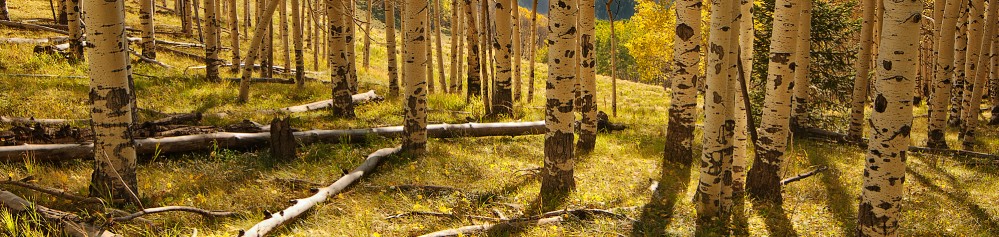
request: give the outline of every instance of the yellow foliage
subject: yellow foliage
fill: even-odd
[[[673,55],[672,47],[675,29],[675,17],[673,12],[664,6],[650,0],[637,0],[636,14],[625,24],[625,28],[633,32],[632,38],[622,44],[635,59],[637,70],[642,81],[655,81],[662,78],[666,78]]]

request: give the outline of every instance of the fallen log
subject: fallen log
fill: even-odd
[[[271,132],[243,133],[220,132],[216,133],[172,137],[136,139],[136,152],[141,157],[147,157],[156,154],[178,153],[209,150],[215,147],[229,149],[249,149],[269,146]],[[544,134],[546,130],[544,121],[533,122],[483,123],[449,124],[437,124],[428,126],[427,131],[429,137],[438,138],[503,136],[515,136]],[[77,159],[93,159],[93,143],[88,143],[75,144],[29,144],[13,146],[0,146],[0,162],[22,162],[26,157],[41,162],[53,162]],[[378,136],[391,138],[403,136],[403,126],[393,126],[363,129],[331,130],[314,130],[297,132],[293,133],[297,141],[304,145],[316,143],[354,143],[366,141],[369,136]]]
[[[61,36],[59,37],[41,38],[37,39],[33,38],[0,38],[0,43],[15,44],[39,44],[56,43],[56,44],[65,42],[70,39],[67,37]]]
[[[0,20],[0,25],[8,26],[8,27],[24,29],[33,30],[45,31],[63,34],[68,35],[68,31],[37,25],[17,22],[4,20]]]
[[[74,214],[53,209],[32,203],[10,192],[0,189],[0,202],[6,209],[16,213],[26,214],[29,213],[40,216],[41,218],[55,226],[61,227],[62,234],[77,237],[93,237],[97,236],[104,237],[119,237],[121,236],[84,222],[82,218]]]
[[[502,222],[494,224],[490,224],[474,225],[439,231],[422,235],[419,237],[441,237],[464,236],[470,235],[474,233],[486,232],[497,227],[513,227],[529,225],[543,225],[559,223],[565,219],[557,215],[556,217],[552,217],[533,220],[511,222]]]
[[[286,84],[295,84],[295,81],[293,79],[271,78],[250,78],[249,82],[254,83],[267,83]],[[242,79],[238,78],[226,78],[226,80],[234,82],[238,82]]]
[[[965,150],[944,149],[916,146],[909,146],[908,151],[912,152],[944,155],[957,156],[962,156],[975,158],[999,160],[999,155]],[[836,142],[854,144],[862,148],[866,149],[868,144],[866,138],[862,138],[860,142],[850,140],[845,134],[814,128],[803,127],[798,129],[798,131],[814,137],[819,137],[835,141]]]
[[[169,65],[156,60],[144,56],[138,53],[133,50],[129,50],[129,53],[138,58],[142,61],[148,63],[154,64],[168,69],[173,67]]]
[[[10,117],[0,116],[0,124],[20,124],[25,125],[36,124],[49,125],[60,125],[70,123],[80,123],[89,122],[89,119],[37,119],[32,117],[28,118]]]
[[[33,190],[54,196],[70,200],[76,202],[90,204],[109,204],[111,203],[106,203],[103,199],[94,197],[87,197],[79,196],[74,194],[68,193],[64,190],[57,189],[40,186],[29,182],[35,179],[33,178],[35,177],[29,176],[18,180],[14,180],[11,178],[5,181],[0,181],[0,184],[10,185]]]
[[[125,216],[118,217],[114,217],[113,220],[120,222],[130,221],[134,219],[139,218],[146,215],[158,213],[169,212],[186,212],[198,214],[209,218],[224,217],[233,216],[237,214],[233,212],[221,211],[213,211],[205,210],[193,207],[183,206],[163,206],[165,207],[148,208],[135,213],[130,214]]]
[[[0,74],[0,77],[29,77],[50,78],[88,78],[84,76],[62,75],[39,74],[38,74]]]
[[[330,196],[335,195],[341,192],[361,178],[366,174],[372,172],[382,159],[400,152],[401,148],[397,147],[395,148],[382,148],[367,156],[365,162],[329,186],[319,189],[317,193],[307,198],[292,200],[293,205],[282,211],[267,216],[265,220],[255,225],[246,231],[240,231],[240,236],[264,236],[275,228],[296,217],[302,214],[316,205],[324,201]]]
[[[204,62],[207,61],[205,57],[205,56],[198,55],[182,51],[168,47],[165,47],[161,45],[156,45],[157,50],[161,50],[166,51],[173,54],[186,57],[200,62]]]
[[[270,110],[265,112],[280,112],[293,113],[304,112],[328,108],[333,106],[333,99],[331,99],[295,106],[287,107],[275,110]],[[368,92],[352,95],[352,101],[354,104],[358,104],[370,101],[374,101],[376,102],[384,100],[384,97],[377,95],[374,90],[366,91]]]
[[[818,168],[806,173],[800,174],[796,176],[785,179],[784,179],[779,183],[782,185],[786,185],[790,183],[804,179],[810,177],[823,171],[828,170],[828,166],[822,166]]]
[[[483,216],[473,215],[459,215],[452,213],[431,212],[417,211],[412,211],[410,212],[402,213],[386,217],[385,219],[388,220],[399,218],[415,216],[428,216],[445,218],[456,219],[461,219],[465,218],[478,220],[491,221],[502,221],[502,218],[495,218]]]

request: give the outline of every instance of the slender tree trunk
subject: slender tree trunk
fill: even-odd
[[[399,82],[398,66],[396,50],[395,21],[395,0],[384,0],[386,25],[386,32],[387,62],[389,92],[389,97],[396,97],[399,93]]]
[[[473,10],[475,7],[473,0],[464,0],[464,6],[466,14],[467,23],[466,24],[466,39],[469,51],[467,56],[468,64],[467,74],[466,103],[473,97],[479,95],[481,88],[481,84],[480,71],[481,65],[479,61],[480,58],[478,33],[476,17]]]
[[[773,33],[769,56],[768,75],[762,120],[760,128],[761,136],[757,144],[756,156],[753,165],[747,175],[746,188],[751,197],[758,200],[778,203],[782,202],[779,172],[787,146],[789,118],[791,107],[791,89],[794,83],[783,78],[792,79],[795,70],[792,63],[796,55],[796,34],[799,20],[800,2],[795,0],[778,0],[774,14]]]
[[[953,0],[946,3],[940,30],[939,41],[937,55],[933,88],[928,103],[928,125],[927,146],[935,148],[946,148],[945,132],[947,119],[947,107],[951,92],[952,82],[951,78],[954,74],[955,66],[955,54],[954,47],[956,26],[959,16],[959,12],[963,7],[962,0]]]
[[[739,46],[739,56],[742,68],[738,69],[737,78],[734,92],[738,93],[735,97],[735,124],[733,164],[733,196],[738,197],[742,197],[745,190],[747,149],[749,145],[747,135],[750,120],[747,116],[746,98],[742,95],[748,95],[749,88],[746,82],[749,81],[748,77],[752,75],[753,55],[753,42],[755,38],[753,26],[753,15],[751,11],[754,2],[750,0],[741,0],[739,8],[740,16],[738,28],[739,32],[738,44]]]
[[[952,126],[958,126],[961,122],[961,101],[963,97],[965,85],[967,81],[966,67],[968,55],[967,51],[969,42],[968,28],[970,19],[968,10],[972,8],[970,0],[964,0],[962,6],[958,23],[957,33],[955,41],[954,76],[954,81],[951,89],[950,106],[948,117],[948,124]]]
[[[303,50],[303,23],[304,19],[301,13],[300,0],[291,0],[292,15],[291,20],[292,22],[294,47],[295,63],[296,72],[295,73],[296,86],[300,90],[304,89],[305,85],[304,80],[305,68]]]
[[[989,68],[984,66],[990,63],[991,54],[978,52],[988,50],[993,54],[995,53],[995,47],[992,42],[997,38],[996,29],[997,20],[999,20],[999,6],[996,4],[989,4],[988,9],[987,18],[984,24],[984,29],[980,35],[972,35],[972,39],[977,39],[979,47],[969,48],[977,58],[974,60],[978,63],[969,67],[978,67],[974,74],[970,74],[974,80],[967,86],[969,90],[964,98],[965,115],[962,119],[963,123],[962,132],[965,149],[969,149],[975,145],[975,130],[978,125],[978,119],[980,111],[981,100],[987,87],[988,77],[987,72]],[[976,3],[983,4],[981,0],[976,0]],[[993,71],[997,70],[996,66],[991,68]]]
[[[192,0],[182,0],[181,10],[182,24],[182,33],[187,36],[190,37],[192,33],[193,16],[192,13]]]
[[[350,65],[348,47],[351,47],[350,40],[349,25],[353,24],[349,17],[345,17],[350,12],[347,8],[351,5],[347,1],[353,0],[329,0],[327,3],[327,14],[331,16],[328,29],[331,39],[329,53],[329,58],[331,65],[332,96],[334,103],[331,112],[333,116],[348,118],[355,117],[354,110],[354,106],[351,100],[349,65]]]
[[[991,117],[988,125],[999,125],[999,69],[999,47],[999,42],[993,40],[993,46],[991,58],[990,57],[992,70],[990,70],[990,85],[991,109]],[[992,39],[995,40],[999,40],[999,39]]]
[[[278,0],[282,2],[280,8],[279,6],[280,20],[279,24],[280,35],[282,43],[282,48],[281,52],[284,58],[283,65],[285,69],[291,69],[291,58],[290,53],[291,49],[291,45],[289,41],[289,27],[287,7],[287,0]]]
[[[196,27],[197,29],[198,35],[197,35],[200,43],[204,44],[204,35],[203,31],[202,22],[201,24],[202,19],[200,15],[200,9],[202,8],[200,5],[200,0],[192,0],[192,9],[194,17],[194,23],[196,23]]]
[[[253,66],[260,52],[261,45],[263,44],[264,36],[267,27],[270,23],[272,16],[277,7],[277,0],[269,3],[263,11],[258,16],[262,15],[268,17],[260,17],[261,21],[257,22],[250,45],[247,52],[247,56],[243,62],[244,66],[241,76],[239,93],[237,101],[239,103],[244,103],[248,101],[250,85],[250,78],[252,75]]]
[[[427,55],[427,62],[424,66],[426,67],[426,74],[428,89],[428,94],[433,94],[436,90],[436,84],[433,76],[434,68],[433,57],[435,53],[433,46],[433,33],[432,31],[435,26],[432,24],[431,20],[433,17],[433,6],[428,3],[427,10],[423,13],[428,20],[424,22],[425,26],[424,25],[425,29],[429,30],[426,35],[425,46],[424,48]]]
[[[326,42],[325,38],[321,37],[323,35],[322,32],[324,28],[320,26],[320,20],[322,17],[322,13],[317,9],[321,9],[320,7],[319,0],[307,0],[310,5],[310,12],[312,24],[309,28],[313,28],[311,38],[312,38],[313,56],[313,66],[314,70],[319,70],[321,46],[323,42]]]
[[[374,0],[366,0],[367,7],[365,28],[363,44],[363,67],[367,69],[370,65],[370,37],[371,39],[370,33],[372,29],[372,15]]]
[[[522,92],[522,79],[521,75],[522,53],[521,45],[523,44],[521,38],[522,31],[520,25],[520,8],[517,0],[510,0],[511,16],[512,44],[512,56],[513,68],[512,66],[513,74],[513,96],[516,101],[520,101]]]
[[[446,77],[444,69],[444,54],[442,42],[443,40],[441,29],[443,27],[441,19],[442,15],[441,11],[443,10],[441,0],[437,0],[436,3],[434,20],[436,37],[436,52],[438,77],[441,91],[448,93],[448,85],[446,82]],[[428,78],[428,80],[433,80],[433,78]]]
[[[547,132],[545,137],[544,148],[545,153],[544,166],[541,173],[541,187],[540,191],[542,200],[549,200],[545,197],[557,197],[564,196],[576,187],[573,175],[574,169],[573,124],[575,119],[572,110],[574,96],[572,91],[576,77],[575,69],[576,65],[577,33],[576,29],[577,11],[577,0],[558,0],[549,2],[548,46],[549,50],[549,72],[546,89],[546,122]]]
[[[251,16],[251,9],[250,0],[243,0],[244,6],[244,22],[243,26],[244,38],[251,36],[249,35],[245,35],[250,33],[249,29],[253,18]]]
[[[82,8],[84,12],[84,21],[94,26],[86,28],[89,41],[87,52],[90,64],[89,75],[91,79],[90,102],[92,107],[91,114],[95,137],[94,147],[95,163],[90,186],[90,196],[101,197],[111,197],[115,199],[136,200],[138,196],[136,172],[136,154],[131,130],[134,119],[133,113],[134,101],[130,84],[131,79],[125,27],[125,0],[96,1],[88,0],[72,11]]]
[[[606,10],[608,14],[609,18],[610,38],[610,51],[609,55],[610,59],[610,77],[612,80],[612,98],[611,102],[612,106],[612,116],[617,118],[617,97],[616,74],[616,64],[618,53],[617,48],[616,41],[615,20],[614,15],[611,9],[611,5],[613,2],[613,0],[608,0],[606,3]]]
[[[479,4],[479,12],[481,12],[479,20],[481,29],[479,33],[479,39],[480,49],[484,51],[480,55],[481,72],[482,84],[481,97],[486,114],[491,113],[490,97],[491,87],[494,80],[492,72],[494,72],[494,69],[491,58],[492,48],[488,43],[492,41],[490,36],[491,28],[491,22],[489,16],[489,9],[488,0],[478,0]]]
[[[155,0],[139,0],[140,3],[139,16],[142,28],[141,41],[142,56],[152,59],[156,58],[154,28]]]
[[[230,21],[230,33],[232,52],[232,68],[233,72],[238,72],[240,65],[241,61],[240,56],[240,40],[239,23],[237,7],[237,0],[228,0],[230,6],[228,10]],[[248,11],[248,9],[244,9],[244,11]]]
[[[868,96],[868,91],[870,83],[870,73],[873,39],[873,21],[875,17],[874,0],[863,0],[862,11],[863,9],[863,22],[861,31],[860,42],[857,60],[854,65],[856,72],[855,76],[851,106],[851,118],[848,133],[848,137],[852,140],[857,141],[861,140],[864,127],[864,113]]]
[[[465,75],[465,58],[468,54],[468,47],[465,47],[466,35],[467,23],[466,18],[464,13],[458,13],[456,21],[457,22],[458,30],[451,35],[457,40],[457,48],[458,52],[456,56],[456,73],[454,74],[453,87],[452,93],[461,93],[463,88],[463,79],[461,79],[461,75]],[[459,9],[464,9],[464,2],[459,0],[455,0],[457,5],[455,11]]]
[[[426,111],[427,105],[427,83],[429,79],[424,72],[429,56],[424,53],[426,45],[425,41],[429,35],[426,28],[428,19],[426,12],[429,3],[424,0],[405,0],[407,10],[405,14],[406,20],[404,42],[405,48],[403,61],[406,65],[404,75],[404,96],[406,103],[404,110],[404,123],[403,150],[419,156],[424,153],[426,149],[427,135],[426,131],[427,123]]]
[[[796,52],[795,57],[796,66],[794,70],[794,82],[792,86],[793,94],[793,108],[791,122],[793,128],[798,128],[804,120],[807,114],[808,104],[808,98],[810,83],[809,78],[810,48],[811,18],[811,9],[812,5],[811,0],[802,0],[801,3],[796,41]]]
[[[957,102],[953,104],[952,111],[958,112],[957,116],[950,119],[963,127],[959,131],[959,139],[963,139],[966,129],[962,126],[966,125],[965,119],[967,119],[969,115],[971,105],[970,103],[978,68],[984,62],[979,62],[978,59],[984,49],[987,53],[988,48],[983,48],[982,42],[983,36],[983,24],[985,9],[984,1],[980,0],[971,0],[969,3],[967,17],[967,32],[966,61],[963,65],[965,78],[959,94],[954,95]]]
[[[673,38],[673,58],[674,66],[673,73],[672,94],[669,110],[669,119],[666,125],[666,146],[663,153],[664,154],[662,167],[668,167],[667,163],[679,163],[689,167],[693,159],[694,117],[697,113],[697,88],[694,84],[700,74],[701,54],[701,34],[697,33],[701,27],[701,5],[699,0],[680,0],[676,5],[676,34]]]
[[[511,32],[510,14],[513,7],[502,1],[493,1],[495,12],[494,20],[496,25],[496,31],[492,38],[494,52],[493,59],[496,63],[496,72],[497,76],[494,83],[494,93],[492,97],[492,113],[498,115],[513,116],[513,100],[511,88],[512,70],[511,50],[512,46],[510,34]]]
[[[68,11],[67,7],[68,3],[66,2],[69,0],[58,0],[59,13],[58,16],[58,23],[61,24],[68,24]]]
[[[358,87],[356,68],[356,53],[355,42],[356,44],[355,18],[356,0],[347,0],[346,6],[348,6],[345,17],[347,38],[346,47],[347,52],[348,80],[349,91],[348,96],[357,93],[357,85]]]
[[[731,190],[734,123],[734,99],[735,94],[731,88],[734,84],[737,55],[738,32],[732,29],[738,26],[735,17],[738,13],[738,3],[733,0],[711,0],[709,44],[711,45],[707,54],[707,64],[705,94],[712,96],[710,100],[705,100],[704,109],[704,115],[703,148],[701,160],[699,182],[695,201],[699,222],[699,226],[703,224],[712,225],[711,221],[717,219],[726,224],[732,209]]]
[[[538,0],[532,0],[532,7],[531,26],[529,39],[530,43],[529,64],[530,65],[529,74],[527,101],[532,102],[534,95],[535,82],[536,74],[535,76],[536,68],[535,62],[536,58],[535,54],[537,49],[537,42],[538,40],[536,35],[537,29],[537,12]]]
[[[597,122],[597,116],[598,110],[596,100],[596,78],[595,69],[596,61],[595,59],[596,51],[594,46],[596,37],[595,22],[595,0],[578,0],[579,5],[578,21],[577,30],[579,30],[579,43],[581,50],[579,53],[579,78],[577,78],[579,85],[579,96],[575,99],[580,100],[577,104],[581,106],[579,109],[581,114],[579,134],[579,140],[577,144],[577,149],[581,152],[588,152],[593,150],[596,144]]]
[[[204,11],[205,11],[207,28],[205,36],[206,62],[206,79],[210,81],[220,81],[218,67],[221,62],[218,57],[218,53],[220,50],[219,41],[220,29],[216,8],[217,7],[216,0],[206,0]]]
[[[10,20],[9,13],[7,5],[6,0],[0,0],[0,20],[4,20],[8,21]]]
[[[81,8],[85,6],[80,5],[80,0],[65,0],[67,11],[67,23],[70,39],[69,46],[70,44],[69,53],[72,62],[79,62],[84,60],[84,48],[83,44],[84,40],[84,25],[81,17]]]
[[[859,225],[858,236],[899,236],[899,221],[905,176],[906,151],[910,143],[910,134],[912,122],[911,89],[917,72],[916,61],[911,59],[917,55],[920,14],[922,10],[922,1],[885,1],[885,11],[884,24],[877,69],[878,80],[874,81],[874,110],[871,117],[871,131],[863,180],[862,193],[858,214]]]
[[[451,57],[450,58],[450,73],[449,78],[452,84],[445,84],[445,87],[449,87],[448,92],[451,93],[456,93],[461,90],[458,87],[458,74],[460,65],[458,61],[459,56],[461,53],[458,46],[460,39],[461,31],[458,16],[458,10],[461,2],[457,0],[452,0],[450,26],[451,27],[450,34]]]

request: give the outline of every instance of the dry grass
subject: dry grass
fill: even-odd
[[[517,176],[516,170],[542,166],[542,136],[517,137],[432,139],[425,158],[393,157],[378,167],[376,172],[342,194],[333,197],[310,214],[275,232],[283,236],[410,236],[471,224],[471,221],[420,217],[385,220],[386,216],[411,211],[441,211],[491,216],[494,208],[509,216],[532,215],[531,208],[512,208],[507,203],[530,207],[538,195],[539,182],[528,176]],[[186,214],[167,214],[151,217],[164,228],[156,232],[139,225],[119,224],[112,230],[131,236],[190,236],[195,229],[200,236],[229,236],[263,219],[262,212],[284,209],[288,200],[310,195],[308,189],[288,187],[274,179],[293,178],[327,185],[339,177],[342,169],[353,169],[369,152],[399,143],[391,139],[376,139],[366,144],[322,144],[300,147],[300,158],[292,162],[273,161],[266,151],[244,152],[218,148],[210,152],[144,158],[138,169],[140,194],[145,206],[184,205],[241,212],[238,218],[208,220]],[[613,208],[635,206],[644,207],[624,213],[642,221],[639,229],[629,222],[608,218],[572,221],[558,225],[499,230],[489,235],[560,236],[690,236],[695,232],[692,198],[697,172],[667,166],[665,178],[678,184],[657,196],[674,201],[672,206],[646,206],[654,194],[647,189],[651,180],[660,179],[660,166],[669,98],[661,87],[619,81],[619,117],[611,119],[629,125],[629,130],[599,136],[596,151],[577,158],[576,177],[578,188],[561,207]],[[779,208],[746,206],[737,217],[736,233],[754,236],[852,236],[863,168],[863,150],[842,145],[796,139],[783,175],[790,176],[827,164],[831,171],[790,185],[784,192],[786,203]],[[909,160],[902,223],[904,236],[988,236],[999,231],[999,190],[996,166],[972,166],[968,160],[913,154]],[[266,123],[272,116],[244,112],[293,105],[328,98],[330,91],[326,86],[312,82],[302,92],[289,85],[254,85],[250,103],[235,105],[236,86],[229,83],[209,83],[201,80],[202,73],[162,69],[141,63],[134,65],[135,72],[156,77],[136,77],[139,106],[166,112],[232,112],[237,116],[205,122],[220,125],[244,118]],[[8,116],[33,116],[43,118],[87,118],[88,79],[0,78],[0,114]],[[401,103],[392,98],[387,102],[360,105],[355,120],[334,119],[323,111],[295,114],[294,127],[326,129],[396,125],[402,123]],[[91,167],[87,160],[56,164],[0,164],[0,171],[11,177],[36,176],[41,184],[85,195]],[[30,45],[0,45],[0,73],[38,73],[85,76],[86,67],[49,56],[32,54]],[[465,103],[463,95],[434,94],[430,96],[430,122],[459,123],[477,119],[483,110],[479,102]],[[359,68],[361,91],[372,89],[386,94],[385,50],[374,43],[370,69]],[[37,218],[11,215],[0,209],[1,235],[44,236],[46,227],[33,224]],[[386,189],[399,184],[444,185],[490,196],[485,199],[470,199],[463,195],[427,196]],[[517,102],[517,115],[497,121],[542,120],[545,68],[541,65],[533,103]],[[48,18],[47,1],[34,0],[10,2],[13,19]],[[14,187],[13,192],[43,205],[81,213],[90,209]],[[999,145],[996,127],[981,126],[982,151],[995,153]],[[610,104],[609,78],[598,78],[598,101],[604,109]],[[201,64],[163,52],[160,59],[179,68]],[[1,37],[40,37],[56,35],[0,28]],[[917,119],[912,143],[919,144],[925,139],[925,119]],[[167,31],[178,29],[176,16],[159,16]],[[381,28],[376,26],[374,42],[384,42]],[[138,23],[130,7],[129,23]],[[307,50],[307,65],[311,69],[311,50]],[[172,40],[192,42],[193,40],[167,37]],[[956,145],[954,132],[948,138]],[[915,114],[926,113],[921,107]]]

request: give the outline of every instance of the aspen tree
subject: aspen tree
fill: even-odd
[[[512,7],[508,6],[509,2],[501,1],[493,1],[495,12],[494,21],[496,25],[496,31],[492,38],[492,43],[494,50],[494,60],[496,64],[495,70],[497,75],[493,85],[494,87],[492,99],[492,113],[498,115],[513,116],[513,101],[511,84],[512,76],[512,61],[510,56],[512,47],[511,38],[509,34],[511,33],[511,19],[510,15]]]
[[[758,200],[778,203],[782,202],[779,171],[787,148],[787,141],[789,134],[788,128],[791,106],[791,91],[793,76],[795,68],[793,62],[796,55],[796,43],[795,38],[799,20],[800,6],[798,0],[778,0],[774,14],[772,42],[770,48],[766,91],[766,95],[760,129],[760,135],[753,164],[747,175],[746,188],[751,197]]]
[[[291,67],[291,58],[290,54],[291,48],[289,37],[289,27],[287,7],[287,0],[278,0],[282,2],[279,8],[280,12],[279,21],[279,28],[282,45],[281,53],[283,56],[283,66],[286,71],[290,71]]]
[[[292,14],[291,21],[292,21],[295,62],[295,79],[296,85],[298,90],[304,89],[305,84],[304,81],[305,68],[303,50],[303,18],[301,13],[300,0],[291,0]]]
[[[867,103],[868,93],[870,82],[870,71],[872,58],[873,34],[873,23],[875,16],[874,0],[862,0],[863,21],[861,31],[860,42],[857,60],[854,65],[856,73],[855,75],[851,105],[851,118],[847,136],[854,141],[859,141],[861,140],[865,122],[864,119],[864,113]]]
[[[955,52],[954,47],[956,26],[958,22],[959,12],[963,7],[963,0],[951,0],[946,3],[941,26],[937,54],[933,85],[928,102],[928,125],[927,146],[937,148],[946,148],[945,131],[947,119],[947,112],[948,100],[951,94],[952,82],[951,78],[954,74],[955,66]]]
[[[348,73],[348,85],[349,92],[347,96],[349,100],[350,95],[356,94],[358,85],[356,67],[356,52],[355,43],[356,37],[355,24],[355,14],[356,4],[355,0],[345,0],[349,2],[344,4],[347,8],[344,15],[344,22],[346,29],[346,45]]]
[[[182,33],[189,37],[191,36],[192,32],[193,15],[192,12],[192,0],[182,0],[181,6],[182,28]]]
[[[971,98],[979,66],[986,62],[978,62],[981,51],[990,49],[982,47],[991,45],[982,45],[984,31],[982,22],[985,14],[985,4],[983,0],[969,0],[968,10],[966,58],[965,64],[963,64],[964,72],[963,83],[961,87],[961,92],[953,96],[958,101],[952,104],[952,114],[950,115],[957,118],[950,118],[962,126],[959,133],[959,138],[963,138],[965,129],[962,127],[967,123],[963,120],[968,118],[970,107]],[[953,112],[959,113],[954,115]]]
[[[535,80],[536,77],[535,72],[535,62],[536,58],[535,54],[538,40],[536,36],[537,28],[537,12],[538,0],[533,0],[532,3],[531,22],[531,26],[529,39],[530,43],[529,60],[530,69],[529,70],[529,76],[527,100],[528,102],[532,101],[534,96]]]
[[[700,172],[695,203],[698,217],[700,224],[712,224],[711,220],[719,220],[726,224],[732,208],[731,191],[732,165],[734,125],[734,94],[732,88],[735,77],[733,71],[737,57],[734,52],[739,48],[735,45],[738,41],[737,30],[733,30],[739,24],[735,20],[738,7],[737,0],[711,0],[712,9],[710,13],[710,30],[708,43],[707,62],[705,76],[705,93],[704,112],[703,149],[699,168]]]
[[[427,57],[427,63],[423,65],[426,67],[426,74],[428,89],[428,94],[435,93],[436,87],[433,75],[434,70],[433,63],[433,56],[437,53],[433,52],[433,39],[432,32],[427,32],[426,37],[424,50],[425,50]],[[433,9],[432,5],[428,3],[426,11],[422,13],[427,20],[424,22],[426,30],[431,31],[435,26],[431,22],[433,15]]]
[[[577,144],[577,149],[582,152],[587,152],[593,150],[596,144],[597,124],[597,116],[598,110],[596,100],[596,76],[595,71],[596,61],[595,59],[596,51],[594,46],[596,34],[595,25],[595,0],[578,0],[579,4],[578,22],[579,40],[578,44],[580,47],[579,58],[579,78],[577,78],[579,85],[579,95],[576,99],[581,101],[577,102],[581,114],[579,134],[579,140]]]
[[[664,150],[664,158],[662,167],[668,167],[667,163],[678,163],[690,167],[693,158],[692,145],[695,118],[697,107],[697,90],[694,84],[699,76],[699,70],[701,62],[701,34],[698,33],[701,28],[701,22],[702,2],[698,0],[679,0],[675,8],[676,20],[676,29],[674,37],[673,52],[674,71],[672,69],[671,97],[666,134],[666,144]]]
[[[467,76],[466,101],[467,102],[473,97],[479,95],[481,88],[481,82],[480,71],[481,65],[479,61],[480,57],[479,46],[479,42],[476,17],[473,11],[475,7],[473,0],[464,0],[464,7],[466,14],[466,35],[468,50],[467,60],[468,62]]]
[[[396,0],[383,0],[384,2],[386,25],[386,39],[387,65],[389,85],[389,97],[397,97],[399,93],[399,79],[398,66],[396,50],[395,21],[395,8]]]
[[[270,19],[276,9],[279,2],[275,1],[272,1],[262,10],[260,15],[264,15],[269,17],[262,17],[255,27],[253,35],[247,52],[247,56],[244,60],[243,64],[245,65],[241,76],[239,93],[237,103],[243,103],[248,102],[250,85],[250,78],[252,74],[254,64],[260,54],[260,49],[264,42],[264,35],[267,31],[266,28],[270,23],[271,19]]]
[[[372,23],[373,23],[372,19],[374,0],[367,0],[366,3],[367,7],[366,16],[366,21],[364,25],[365,26],[364,33],[365,36],[363,41],[362,64],[364,68],[369,68],[370,64],[370,47],[371,43],[370,38],[371,38],[370,33],[372,29]]]
[[[800,13],[798,23],[795,61],[796,67],[794,70],[794,81],[792,86],[793,96],[792,126],[799,127],[803,121],[805,115],[808,107],[808,91],[810,84],[809,77],[810,47],[811,19],[811,9],[812,5],[811,0],[801,0]]]
[[[442,43],[443,39],[441,29],[443,27],[441,17],[442,19],[442,15],[441,11],[443,10],[441,0],[436,0],[435,12],[434,22],[435,26],[434,30],[436,34],[436,47],[437,69],[439,82],[441,91],[447,93],[449,88],[445,77],[443,54],[444,55],[443,47]],[[428,80],[432,80],[434,78],[428,78]]]
[[[964,0],[960,14],[954,47],[955,49],[953,85],[951,88],[951,96],[949,99],[949,112],[947,118],[948,125],[957,126],[961,123],[961,101],[963,97],[965,85],[967,82],[967,74],[966,67],[968,56],[969,35],[968,33],[970,14],[968,11],[973,8],[970,0]]]
[[[575,188],[574,174],[574,163],[573,130],[574,116],[572,112],[573,98],[572,90],[576,79],[575,67],[577,31],[576,26],[577,0],[555,0],[549,1],[548,48],[548,58],[549,72],[546,90],[546,113],[545,120],[547,131],[545,136],[544,149],[545,153],[544,166],[541,173],[541,197],[557,197],[566,195]]]
[[[84,10],[83,20],[92,26],[86,28],[89,43],[87,53],[89,65],[90,89],[91,118],[94,130],[94,147],[95,163],[89,190],[89,196],[137,201],[139,192],[137,188],[135,144],[131,129],[134,122],[133,110],[135,103],[131,86],[131,74],[125,30],[125,0],[100,1],[88,0],[70,11]]]
[[[80,4],[80,0],[65,0],[67,11],[67,25],[70,39],[69,44],[69,52],[70,60],[74,62],[84,61],[84,25],[82,21],[81,10],[82,5]]]
[[[479,47],[482,51],[479,61],[481,70],[480,72],[482,80],[481,87],[481,97],[486,114],[491,113],[490,94],[493,80],[492,73],[495,71],[491,59],[492,47],[488,44],[491,42],[491,38],[489,34],[491,31],[491,22],[489,16],[489,7],[488,0],[478,0],[479,6],[479,23],[478,27],[482,28],[479,32]]]
[[[519,101],[521,100],[522,84],[521,70],[522,58],[522,51],[521,47],[522,43],[521,37],[520,16],[520,9],[517,0],[510,0],[511,15],[512,45],[512,66],[513,96],[515,100]]]
[[[427,101],[427,78],[425,73],[428,56],[424,53],[426,45],[425,41],[429,35],[426,28],[428,19],[426,12],[429,2],[425,0],[405,0],[406,10],[404,14],[406,18],[404,41],[404,52],[403,63],[405,64],[404,71],[404,124],[403,149],[416,155],[422,155],[426,149],[427,135],[426,131],[427,121],[426,115]]]
[[[976,74],[970,74],[974,80],[967,87],[966,95],[963,99],[964,109],[962,132],[964,135],[962,142],[967,150],[975,144],[975,130],[978,125],[978,116],[980,112],[981,99],[984,94],[988,80],[987,69],[986,64],[992,63],[988,60],[994,56],[987,53],[983,53],[975,52],[978,69],[974,71]],[[989,4],[987,15],[981,35],[971,39],[978,38],[979,47],[975,47],[975,51],[981,51],[990,50],[992,55],[996,52],[993,43],[996,37],[997,39],[996,28],[997,20],[999,20],[999,4]],[[998,68],[992,67],[993,72]],[[983,3],[979,0],[976,0],[976,2]],[[970,46],[968,50],[972,50]]]
[[[140,5],[139,12],[139,17],[142,30],[140,42],[142,51],[142,56],[152,59],[156,59],[155,40],[154,32],[155,32],[154,26],[155,0],[139,0]]]
[[[737,68],[735,74],[736,78],[733,82],[735,97],[734,115],[735,122],[733,147],[734,149],[732,169],[733,173],[732,192],[733,196],[740,197],[744,194],[746,174],[746,163],[748,143],[748,120],[746,110],[745,101],[743,83],[746,83],[752,72],[753,56],[753,42],[755,37],[753,27],[753,15],[751,11],[754,2],[750,0],[740,0],[738,18],[738,29],[739,35],[737,43],[739,50],[737,54],[741,62],[742,68]],[[746,90],[750,89],[747,84]]]
[[[219,40],[219,28],[221,27],[219,23],[216,9],[217,5],[215,0],[206,0],[204,11],[205,11],[207,27],[205,35],[205,44],[206,56],[205,60],[206,68],[206,79],[209,81],[220,81],[218,67],[221,61],[219,60],[218,53],[220,51]]]
[[[608,0],[606,3],[606,10],[608,14],[609,18],[610,38],[610,76],[612,80],[612,103],[612,116],[617,117],[617,96],[616,75],[617,47],[616,32],[614,27],[615,23],[614,15],[611,9],[611,5],[614,0]]]
[[[456,93],[461,90],[458,86],[458,75],[460,64],[458,60],[461,54],[459,44],[461,32],[460,22],[458,18],[458,11],[460,4],[460,0],[452,0],[451,10],[450,27],[451,27],[450,36],[451,41],[450,43],[451,49],[450,68],[450,73],[449,78],[452,84],[447,84],[449,94],[450,93]]]
[[[10,20],[8,7],[7,6],[6,0],[0,0],[0,20],[4,20],[8,21]]]
[[[327,13],[330,17],[328,31],[330,35],[329,54],[332,89],[333,104],[331,113],[335,116],[347,118],[352,118],[355,116],[354,111],[354,106],[351,99],[350,82],[350,68],[349,53],[347,48],[352,46],[349,39],[351,37],[349,32],[352,22],[348,22],[349,18],[344,16],[350,13],[347,8],[351,5],[347,1],[353,0],[328,0],[327,5]]]
[[[237,7],[237,0],[228,0],[230,5],[228,14],[230,19],[230,35],[232,51],[232,66],[233,72],[237,72],[240,67],[240,42],[239,23]],[[249,20],[248,18],[243,20]],[[249,9],[244,9],[245,11]]]
[[[898,236],[902,197],[904,193],[906,152],[910,143],[909,137],[913,118],[911,105],[913,82],[917,72],[916,59],[918,48],[919,21],[921,21],[922,1],[885,1],[884,25],[877,67],[878,79],[873,82],[874,106],[870,121],[871,129],[862,187],[862,193],[858,212],[859,220],[858,236]]]

